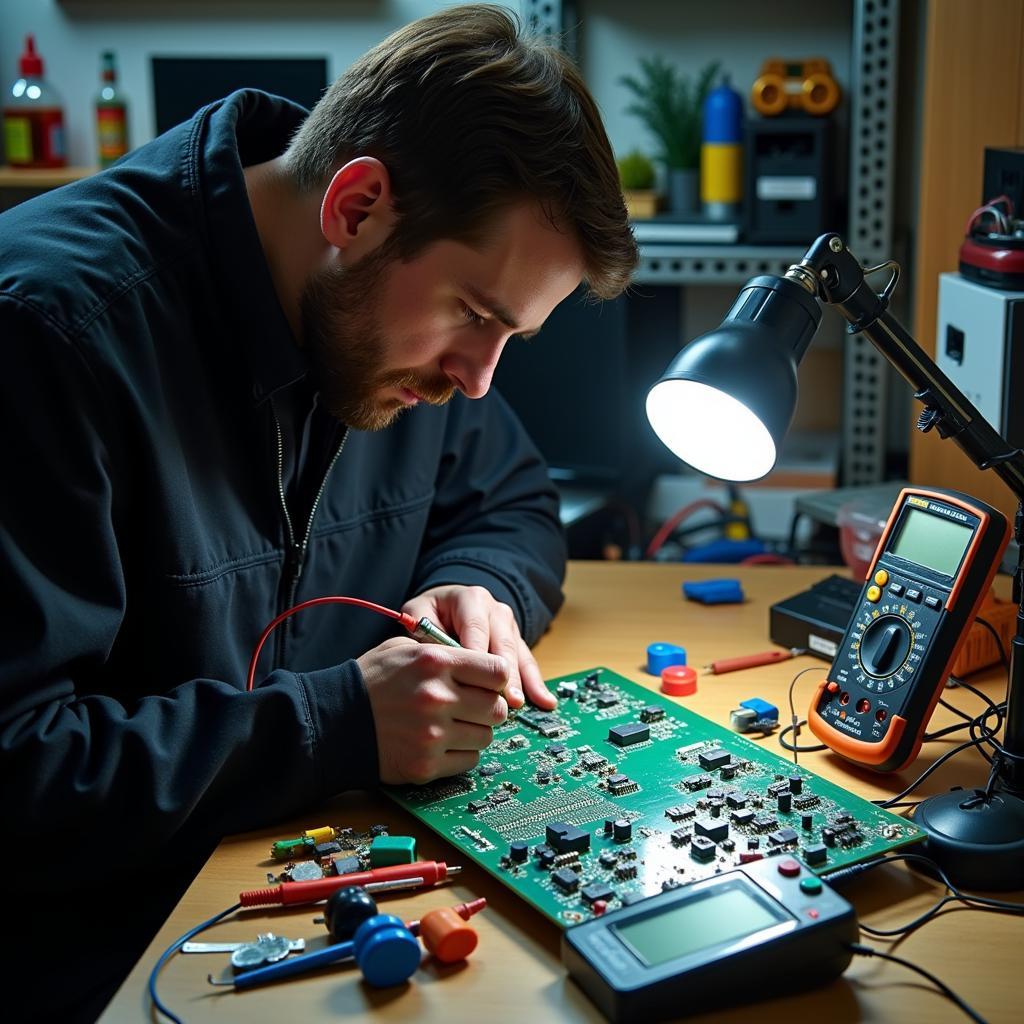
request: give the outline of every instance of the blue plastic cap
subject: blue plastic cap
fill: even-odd
[[[664,668],[674,665],[686,665],[687,661],[686,649],[674,644],[661,642],[651,643],[647,648],[647,672],[659,678]]]
[[[744,599],[742,588],[739,580],[732,578],[722,578],[709,580],[685,582],[681,585],[685,598],[706,604],[731,603],[741,603]]]
[[[360,925],[353,940],[356,961],[367,983],[375,987],[387,987],[405,982],[416,970],[421,962],[422,950],[417,939],[399,918],[387,914],[370,917]]]
[[[776,706],[760,698],[751,698],[740,702],[741,707],[746,708],[755,712],[759,718],[778,718],[778,710]]]

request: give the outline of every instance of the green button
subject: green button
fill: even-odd
[[[822,890],[822,883],[817,877],[809,876],[802,879],[799,884],[801,891],[810,895],[818,895]]]

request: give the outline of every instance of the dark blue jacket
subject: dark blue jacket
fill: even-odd
[[[211,106],[107,171],[24,204],[0,216],[0,435],[4,449],[0,505],[0,793],[4,851],[59,847],[63,867],[33,862],[23,872],[24,892],[73,893],[83,906],[113,879],[147,878],[147,891],[194,870],[220,836],[297,813],[339,791],[379,781],[374,724],[355,657],[402,630],[371,612],[331,606],[299,613],[261,659],[255,693],[244,692],[247,663],[262,627],[288,604],[328,593],[358,596],[395,608],[423,589],[442,583],[480,584],[513,608],[524,637],[535,642],[559,605],[564,552],[555,496],[537,452],[500,396],[411,409],[381,433],[347,432],[321,412],[311,414],[313,437],[304,461],[294,451],[302,431],[306,367],[275,294],[247,201],[241,167],[278,156],[305,112],[284,101],[247,90]],[[324,479],[298,577],[295,568],[318,490]]]

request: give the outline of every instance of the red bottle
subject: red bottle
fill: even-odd
[[[35,48],[34,36],[26,36],[25,49],[19,60],[20,76],[6,92],[3,111],[5,152],[7,164],[19,168],[50,168],[66,166],[66,159],[63,112],[58,95],[43,77],[44,65]]]

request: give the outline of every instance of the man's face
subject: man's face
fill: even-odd
[[[358,430],[378,430],[390,425],[401,411],[422,401],[441,405],[458,389],[472,399],[486,394],[501,351],[510,338],[537,332],[554,307],[578,286],[583,277],[583,261],[575,239],[554,229],[534,203],[521,203],[499,215],[486,242],[476,246],[450,240],[434,242],[407,264],[376,250],[351,267],[334,266],[317,272],[308,280],[301,299],[303,334],[323,403],[334,416]]]

